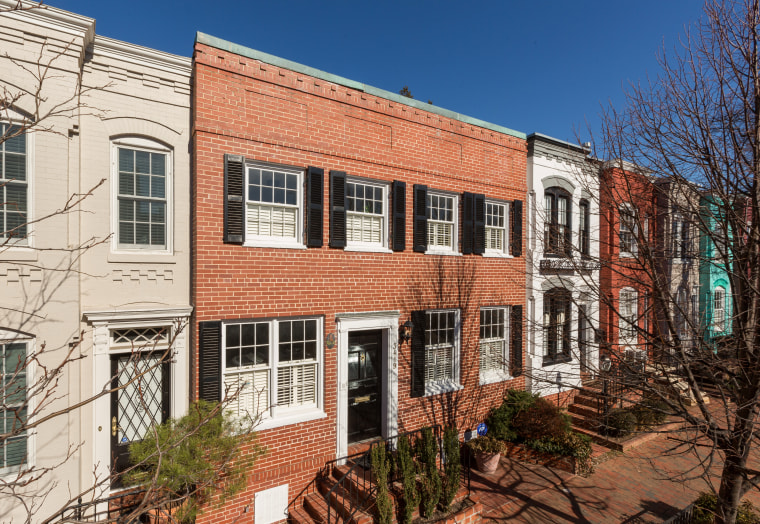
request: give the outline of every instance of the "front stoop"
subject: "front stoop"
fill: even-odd
[[[334,490],[329,496],[329,508],[332,522],[339,524],[372,524],[377,521],[375,497],[370,497],[362,509],[352,512],[351,500],[364,500],[370,492],[374,485],[368,470],[361,469],[349,472],[352,466],[348,464],[334,468],[331,477],[318,480],[317,485],[318,492],[312,493],[304,497],[302,505],[297,505],[289,511],[288,521],[292,524],[326,524],[328,516],[328,494],[338,481],[348,474],[341,487]],[[472,500],[456,513],[438,521],[448,524],[476,524],[481,521],[482,505],[478,500]],[[398,523],[398,499],[402,490],[401,483],[395,483],[389,487],[393,513],[393,524]],[[469,493],[465,485],[458,492],[452,504],[458,504],[468,499]],[[419,520],[419,509],[414,511],[414,520]]]

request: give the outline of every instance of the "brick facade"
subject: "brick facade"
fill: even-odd
[[[200,322],[305,316],[324,318],[322,337],[339,341],[323,345],[324,359],[318,375],[323,385],[323,417],[258,431],[259,441],[269,450],[251,473],[246,491],[213,514],[213,522],[226,522],[252,513],[255,492],[288,483],[288,501],[294,500],[326,461],[336,458],[341,423],[337,420],[341,394],[345,395],[338,382],[341,341],[338,319],[369,312],[383,312],[404,324],[414,311],[429,308],[454,308],[461,311],[459,390],[416,398],[411,396],[411,344],[400,340],[397,346],[389,341],[384,351],[398,353],[396,405],[385,409],[397,409],[396,431],[410,431],[425,425],[454,423],[463,431],[481,420],[490,406],[499,403],[505,388],[525,388],[523,376],[482,386],[479,380],[479,308],[483,306],[525,306],[525,257],[488,257],[471,254],[463,255],[462,192],[470,192],[509,202],[526,200],[526,141],[523,134],[495,129],[430,106],[429,110],[395,96],[381,96],[359,84],[316,72],[313,76],[277,60],[266,60],[250,50],[224,45],[213,46],[197,41],[194,54],[194,118],[193,253],[196,363],[191,373],[195,399],[201,394],[197,348]],[[254,161],[294,167],[304,171],[310,166],[324,169],[322,247],[291,249],[224,244],[224,158],[230,154]],[[330,170],[383,182],[406,182],[404,251],[356,252],[330,247]],[[457,256],[432,255],[413,251],[413,185],[457,193],[459,209]],[[386,338],[396,341],[395,324]],[[440,283],[433,282],[432,275],[444,275]]]

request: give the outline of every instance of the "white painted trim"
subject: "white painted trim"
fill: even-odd
[[[459,194],[445,191],[441,191],[429,188],[427,192],[427,197],[434,196],[453,198],[453,203],[452,218],[453,222],[452,235],[452,247],[447,247],[435,246],[431,247],[428,243],[425,254],[432,255],[463,255],[459,251],[459,203],[460,199]],[[427,209],[427,201],[426,203],[426,211]]]
[[[399,311],[385,311],[383,312],[349,313],[336,315],[337,345],[337,398],[336,421],[336,453],[338,458],[347,456],[348,440],[348,338],[350,331],[373,330],[383,330],[382,349],[386,358],[383,362],[382,375],[383,387],[386,392],[381,405],[381,413],[386,414],[381,420],[381,434],[385,439],[398,434],[398,343]]]
[[[100,57],[112,58],[120,62],[125,62],[187,77],[188,87],[192,71],[192,62],[191,58],[168,53],[130,43],[96,35],[93,42],[93,55],[96,60]]]
[[[388,247],[389,243],[389,220],[391,203],[390,196],[389,183],[370,180],[364,178],[346,175],[346,184],[353,183],[382,189],[381,201],[383,202],[383,214],[381,215],[383,224],[380,243],[375,243],[352,241],[348,241],[348,232],[346,229],[346,244],[345,251],[355,251],[376,252],[393,253]],[[346,227],[348,227],[348,218],[349,212],[346,205]],[[345,199],[348,200],[347,190]]]
[[[70,12],[47,5],[40,6],[37,2],[22,0],[22,5],[28,9],[20,11],[6,11],[17,6],[18,0],[0,0],[0,7],[4,8],[3,16],[11,17],[29,22],[39,26],[51,28],[83,39],[82,45],[86,48],[95,36],[95,19]]]
[[[130,321],[135,322],[140,326],[145,321],[155,321],[156,323],[177,318],[184,318],[189,317],[193,310],[193,306],[156,309],[132,310],[118,310],[96,311],[83,312],[84,319],[88,322],[92,323],[96,325],[100,323],[122,323]]]
[[[461,317],[461,309],[444,308],[442,309],[432,309],[426,310],[426,314],[432,313],[455,312],[454,347],[452,353],[452,379],[444,382],[433,384],[429,384],[425,381],[425,392],[424,396],[431,396],[443,393],[457,391],[463,389],[461,382],[461,370],[460,366],[461,358],[461,332],[462,328]],[[425,349],[427,352],[427,343]]]
[[[27,438],[27,453],[26,462],[21,466],[5,468],[0,468],[0,479],[10,479],[22,481],[30,480],[34,477],[36,462],[36,443],[37,427],[28,431]],[[26,344],[26,358],[28,363],[26,369],[27,396],[29,392],[29,386],[35,384],[36,374],[36,359],[30,359],[29,356],[35,354],[37,350],[36,338],[27,334],[14,332],[7,330],[0,330],[0,343],[6,344],[11,343],[22,342]],[[27,407],[27,413],[34,413],[37,404],[34,396],[28,396]],[[34,417],[29,417],[27,424],[34,425]],[[19,470],[27,472],[17,479]],[[6,334],[12,336],[6,338]]]

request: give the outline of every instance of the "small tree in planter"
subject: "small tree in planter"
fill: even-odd
[[[381,444],[372,448],[370,454],[371,468],[377,487],[376,504],[379,524],[391,524],[393,513],[392,503],[389,495],[388,478],[391,463],[390,462],[385,445]]]
[[[422,436],[416,441],[417,449],[417,455],[422,469],[421,486],[422,513],[425,518],[430,518],[433,514],[440,500],[442,487],[441,477],[437,466],[438,444],[432,429],[428,427],[423,429]]]
[[[478,470],[484,473],[492,473],[497,469],[501,455],[505,451],[506,447],[504,442],[488,436],[483,436],[469,441],[467,445],[470,451],[475,457]]]
[[[407,436],[401,436],[398,440],[397,465],[398,471],[402,478],[403,492],[403,504],[404,506],[403,519],[404,524],[411,524],[413,517],[414,510],[419,506],[421,498],[420,493],[417,489],[416,470],[412,449]]]
[[[449,427],[444,431],[443,442],[445,457],[445,461],[443,481],[443,491],[441,499],[441,506],[444,512],[448,512],[452,502],[459,488],[461,472],[460,447],[459,442],[459,434],[457,429],[453,427]]]
[[[173,517],[177,522],[193,522],[198,512],[214,492],[219,493],[222,501],[242,490],[246,483],[246,471],[265,450],[255,443],[255,435],[231,420],[230,416],[224,413],[221,404],[199,401],[190,406],[188,413],[179,419],[171,419],[150,429],[143,440],[130,445],[130,459],[135,466],[123,475],[124,485],[136,485],[146,487],[150,493],[146,498],[146,510],[167,503],[178,503],[179,507]],[[245,446],[246,454],[240,453]]]

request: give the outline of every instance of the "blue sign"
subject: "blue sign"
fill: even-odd
[[[477,432],[478,436],[485,436],[487,433],[487,428],[486,424],[482,422],[478,424],[477,428]]]
[[[128,442],[128,440],[126,436],[124,436],[121,440],[122,443],[124,443]]]

